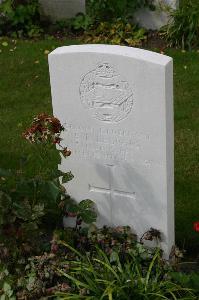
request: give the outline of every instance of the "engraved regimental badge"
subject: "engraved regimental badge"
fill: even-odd
[[[104,122],[108,122],[112,123],[121,121],[127,117],[131,110],[133,105],[133,93],[127,81],[123,80],[120,75],[114,69],[110,64],[105,62],[100,64],[93,70],[84,75],[80,85],[80,98],[83,105],[91,112],[93,117],[99,120]]]

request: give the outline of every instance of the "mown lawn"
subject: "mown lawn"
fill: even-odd
[[[175,186],[176,220],[176,238],[179,245],[184,245],[185,249],[190,248],[197,254],[199,254],[199,234],[193,231],[193,222],[199,220],[199,52],[188,52],[184,53],[176,50],[169,50],[167,54],[173,57],[174,61],[174,97],[175,119]]]
[[[58,46],[63,45],[67,45],[75,42],[69,41],[64,42],[60,41],[51,40],[32,42],[34,41],[15,41],[8,41],[8,46],[2,45],[3,39],[0,42],[0,133],[0,167],[9,168],[18,168],[20,159],[24,152],[31,151],[29,146],[25,143],[21,137],[22,130],[31,122],[33,116],[41,112],[52,113],[47,57],[47,50],[51,51]],[[198,132],[199,124],[199,52],[183,53],[178,50],[167,50],[168,54],[174,58],[175,125],[175,190],[176,212],[176,239],[179,246],[196,253],[199,248],[199,234],[193,231],[193,222],[199,220],[199,184],[198,180],[199,168],[199,136]],[[36,168],[37,162],[35,162],[34,168]]]

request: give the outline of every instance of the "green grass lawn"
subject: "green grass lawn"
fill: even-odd
[[[192,52],[182,53],[181,51],[173,50],[169,50],[167,54],[174,58],[174,98],[175,120],[175,187],[176,221],[176,237],[178,244],[182,246],[184,244],[186,248],[192,249],[195,253],[199,254],[199,234],[192,231],[192,222],[199,220],[199,52]]]
[[[58,46],[71,44],[72,41],[65,42],[50,40],[33,42],[29,41],[18,41],[15,46],[14,41],[8,41],[8,47],[1,44],[5,40],[0,40],[0,133],[0,167],[11,168],[18,168],[20,158],[23,152],[30,151],[28,145],[22,140],[21,135],[22,131],[30,122],[33,116],[41,112],[52,113],[47,57],[45,50],[51,51]],[[168,50],[168,54],[174,58],[175,112],[175,192],[176,214],[176,236],[177,244],[196,253],[199,248],[199,235],[193,231],[193,222],[199,220],[199,184],[198,180],[199,166],[199,138],[198,134],[199,116],[199,53],[195,52],[187,53],[183,53],[178,50]]]

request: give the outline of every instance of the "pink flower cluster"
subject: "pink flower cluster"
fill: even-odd
[[[66,147],[62,147],[60,143],[62,139],[60,137],[62,131],[64,131],[64,127],[63,127],[58,119],[53,116],[50,116],[44,113],[41,113],[33,119],[33,121],[30,127],[26,129],[26,130],[22,135],[26,140],[32,144],[39,144],[43,143],[58,144],[63,149],[59,151],[62,153],[64,157],[69,156],[71,155],[71,151]]]
[[[50,142],[55,144],[59,144],[61,141],[60,135],[64,128],[58,119],[52,116],[47,115],[43,113],[35,117],[30,127],[23,133],[23,137],[31,143],[37,143]]]
[[[195,222],[194,222],[193,226],[195,231],[198,232],[199,232],[199,221]]]

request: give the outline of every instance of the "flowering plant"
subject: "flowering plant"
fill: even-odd
[[[71,151],[61,145],[61,134],[64,128],[58,119],[43,113],[35,117],[31,125],[22,135],[31,145],[35,151],[31,151],[23,160],[18,170],[6,170],[0,169],[0,245],[3,241],[3,247],[8,247],[11,251],[24,252],[24,247],[29,250],[32,246],[36,249],[33,236],[37,238],[41,235],[44,228],[49,223],[44,223],[43,219],[49,219],[55,227],[60,221],[60,217],[65,214],[59,202],[67,202],[67,196],[65,190],[60,181],[61,176],[63,184],[73,178],[72,172],[63,173],[57,169],[57,161],[56,157],[60,160],[60,155],[56,152],[55,144],[59,144],[62,153],[65,158],[70,155]],[[49,160],[54,162],[50,164]],[[30,167],[32,169],[30,174]]]
[[[19,297],[16,298],[30,299],[23,294],[23,287],[27,285],[28,292],[31,292],[31,299],[39,298],[34,292],[44,293],[46,279],[49,283],[53,285],[56,276],[51,276],[49,268],[49,260],[42,256],[42,269],[45,262],[46,268],[43,273],[39,269],[39,272],[30,272],[27,282],[25,277],[16,283],[14,279],[20,277],[24,270],[24,264],[28,263],[27,268],[30,268],[31,261],[26,258],[37,255],[44,251],[49,251],[56,252],[57,245],[53,238],[51,245],[49,239],[54,229],[58,229],[63,228],[63,216],[73,216],[77,218],[77,225],[73,232],[77,232],[83,222],[87,224],[95,222],[96,218],[93,202],[89,199],[83,200],[78,204],[74,202],[66,192],[64,184],[73,179],[72,172],[63,172],[57,169],[58,161],[61,153],[63,158],[70,156],[71,152],[68,148],[62,145],[61,133],[65,130],[58,119],[43,113],[34,118],[29,128],[26,129],[22,135],[30,147],[28,155],[20,163],[20,169],[14,170],[5,170],[0,168],[0,277],[0,300],[3,292],[7,293],[9,297],[14,294],[14,290],[19,290]],[[58,283],[54,289],[63,291],[67,289],[67,285]],[[53,261],[53,270],[56,268]],[[44,280],[44,286],[40,285]],[[20,292],[22,287],[22,295]]]
[[[199,221],[195,222],[194,222],[193,226],[195,231],[198,232],[199,232]]]
[[[62,131],[64,131],[64,127],[63,127],[58,119],[53,116],[50,116],[44,113],[42,113],[35,117],[31,125],[22,135],[24,138],[32,144],[59,144],[60,148],[61,148],[60,152],[62,153],[64,157],[70,156],[71,152],[67,147],[63,147],[61,144],[62,140],[60,136]]]

